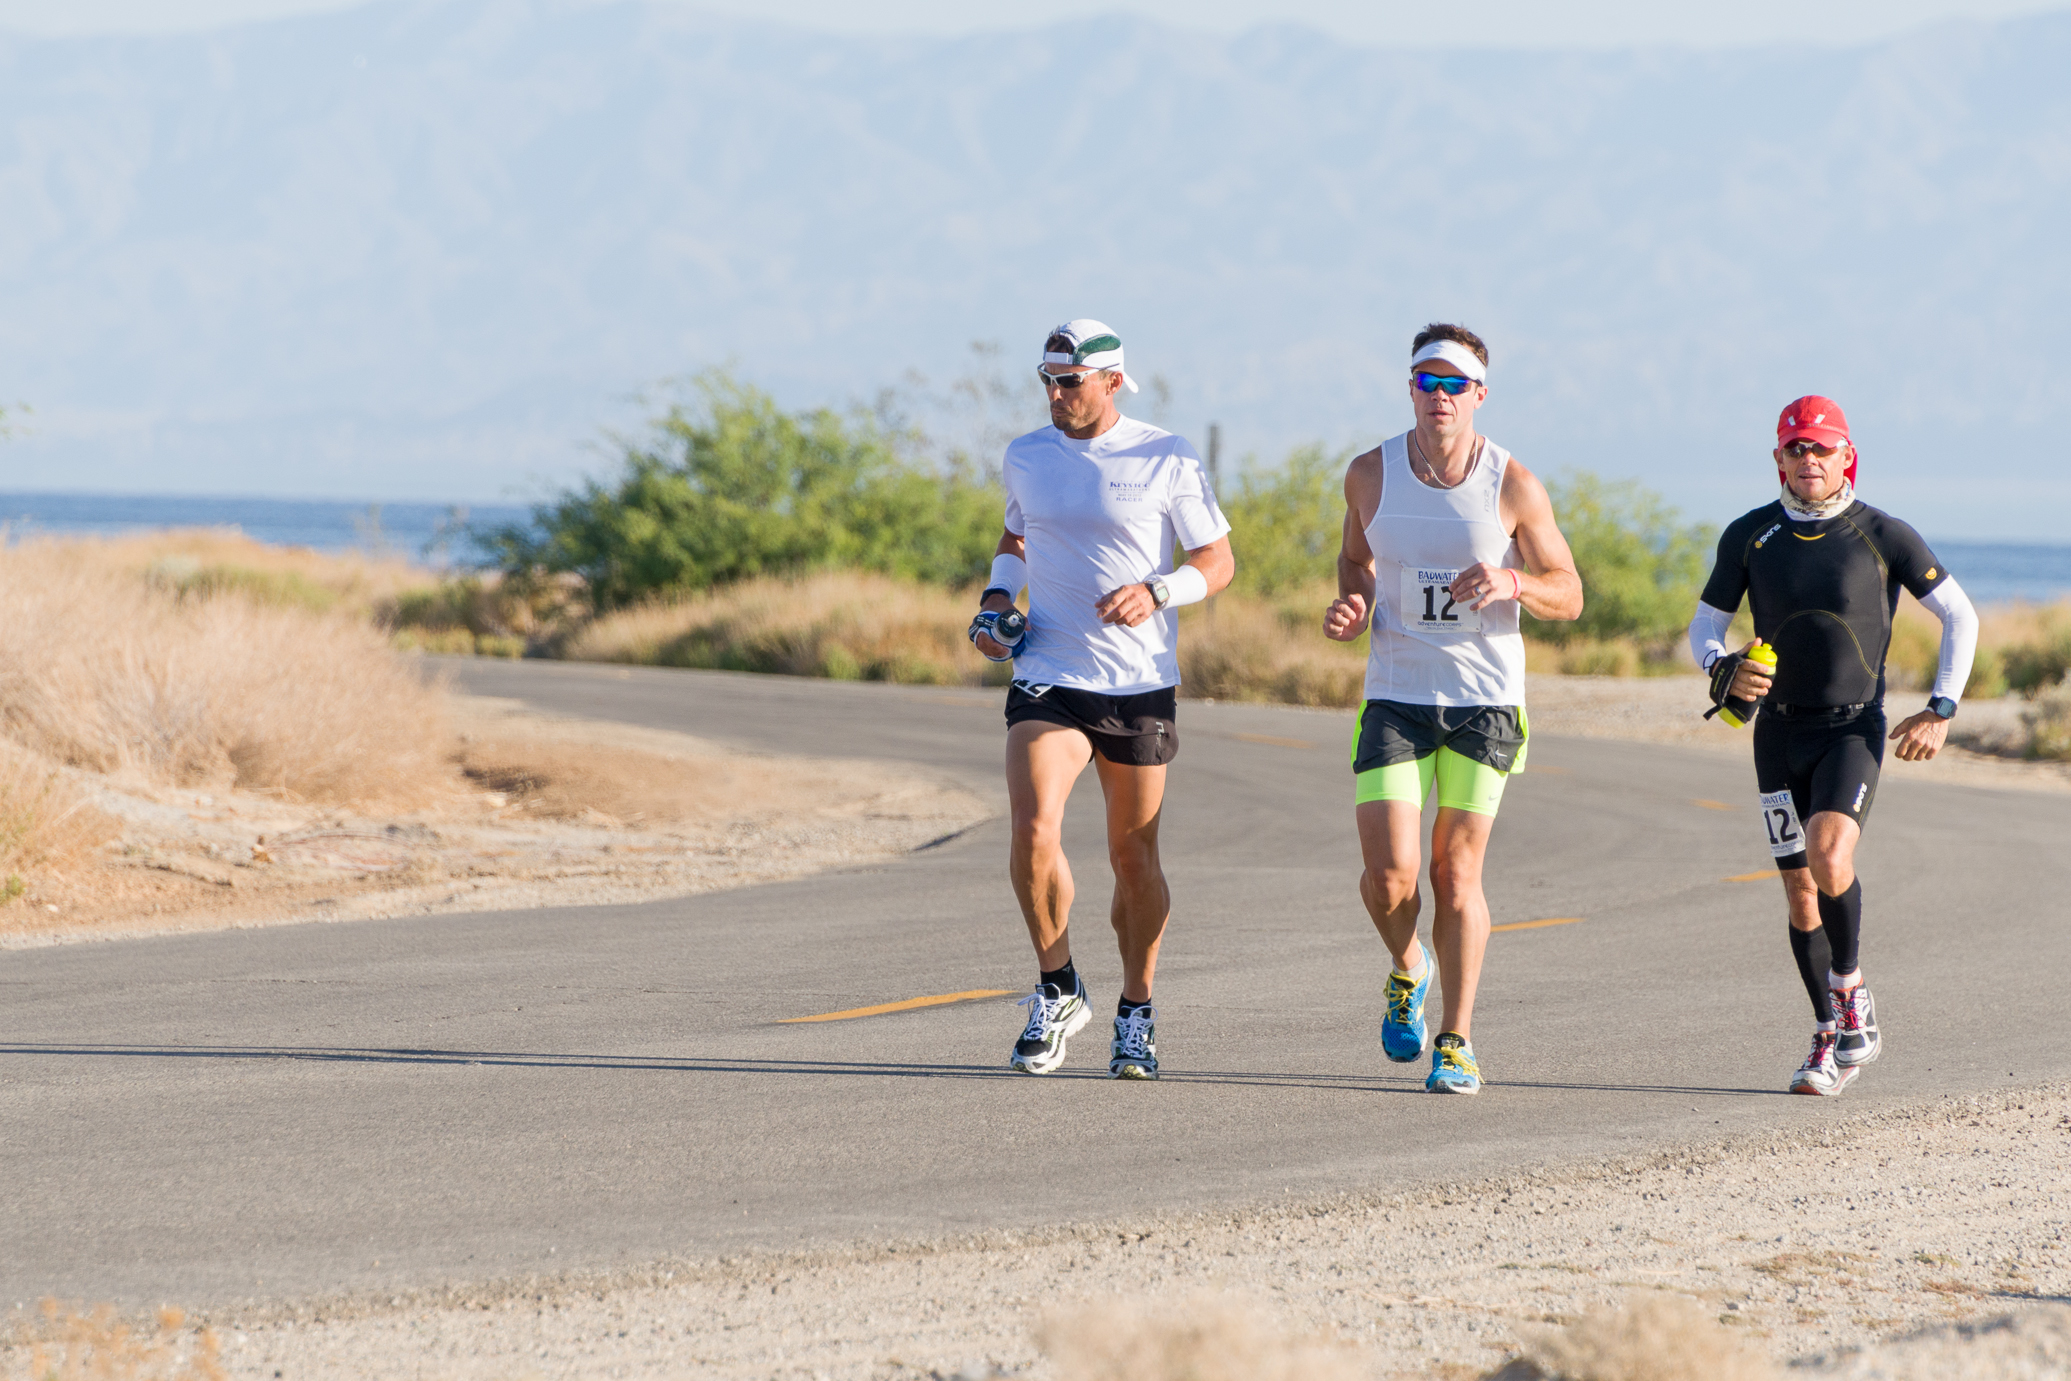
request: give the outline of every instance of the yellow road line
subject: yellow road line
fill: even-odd
[[[1730,876],[1721,880],[1729,882],[1756,882],[1776,878],[1779,874],[1773,869],[1759,871]]]
[[[1704,798],[1693,798],[1690,804],[1707,809],[1721,811],[1733,811],[1740,808],[1734,805]]]
[[[1015,990],[971,990],[957,993],[919,997],[901,1001],[823,1014],[781,1019],[778,1024],[811,1023],[844,1020],[1005,995]]]
[[[1301,739],[1246,733],[1234,733],[1230,736],[1239,741],[1281,747],[1299,749],[1310,749],[1315,746],[1313,742]]]
[[[1551,918],[1491,926],[1491,932],[1500,932],[1524,930],[1578,923],[1582,922],[1585,918],[1572,917],[1568,918]]]

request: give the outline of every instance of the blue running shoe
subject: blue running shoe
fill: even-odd
[[[1432,1068],[1426,1082],[1427,1092],[1472,1095],[1479,1092],[1482,1082],[1478,1066],[1470,1043],[1455,1033],[1443,1031],[1434,1042],[1432,1050]]]
[[[1384,1053],[1389,1060],[1401,1063],[1413,1062],[1422,1055],[1427,1032],[1422,1010],[1435,966],[1427,952],[1423,978],[1414,981],[1399,973],[1391,971],[1384,990],[1386,1006],[1381,1027],[1381,1039]]]

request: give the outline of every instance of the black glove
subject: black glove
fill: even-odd
[[[1738,668],[1746,659],[1745,654],[1738,652],[1728,652],[1721,655],[1711,665],[1709,693],[1714,705],[1702,716],[1707,720],[1720,712],[1732,698],[1731,690]]]

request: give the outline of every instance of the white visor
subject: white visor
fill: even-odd
[[[1052,342],[1062,336],[1076,347],[1070,354],[1046,350],[1042,358],[1045,365],[1062,365],[1120,373],[1125,386],[1133,393],[1141,390],[1124,368],[1124,351],[1119,337],[1105,323],[1092,319],[1076,319],[1055,328],[1050,335]],[[1088,345],[1098,347],[1089,351]]]
[[[1457,368],[1464,376],[1477,382],[1485,382],[1486,368],[1472,350],[1454,341],[1441,339],[1432,341],[1414,354],[1410,363],[1413,370],[1418,365],[1434,360],[1440,360]]]

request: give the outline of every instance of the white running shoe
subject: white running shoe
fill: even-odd
[[[1811,1052],[1793,1077],[1790,1087],[1791,1093],[1821,1096],[1837,1096],[1857,1074],[1857,1067],[1841,1065],[1836,1058],[1836,1032],[1816,1031]]]
[[[1160,1076],[1155,1044],[1155,1008],[1145,1005],[1131,1008],[1127,1015],[1117,1015],[1114,1024],[1114,1036],[1111,1044],[1110,1077],[1124,1079],[1155,1080]]]
[[[1055,997],[1046,995],[1046,986],[1039,984],[1032,994],[1016,1004],[1032,1008],[1027,1024],[1010,1057],[1010,1067],[1024,1073],[1045,1074],[1060,1066],[1065,1057],[1067,1039],[1083,1028],[1091,1018],[1083,978],[1077,978],[1073,992]]]
[[[1842,1067],[1853,1068],[1873,1062],[1881,1052],[1881,1038],[1878,1027],[1874,1000],[1866,984],[1859,984],[1850,990],[1832,990],[1830,996],[1836,1027],[1835,1059]]]

